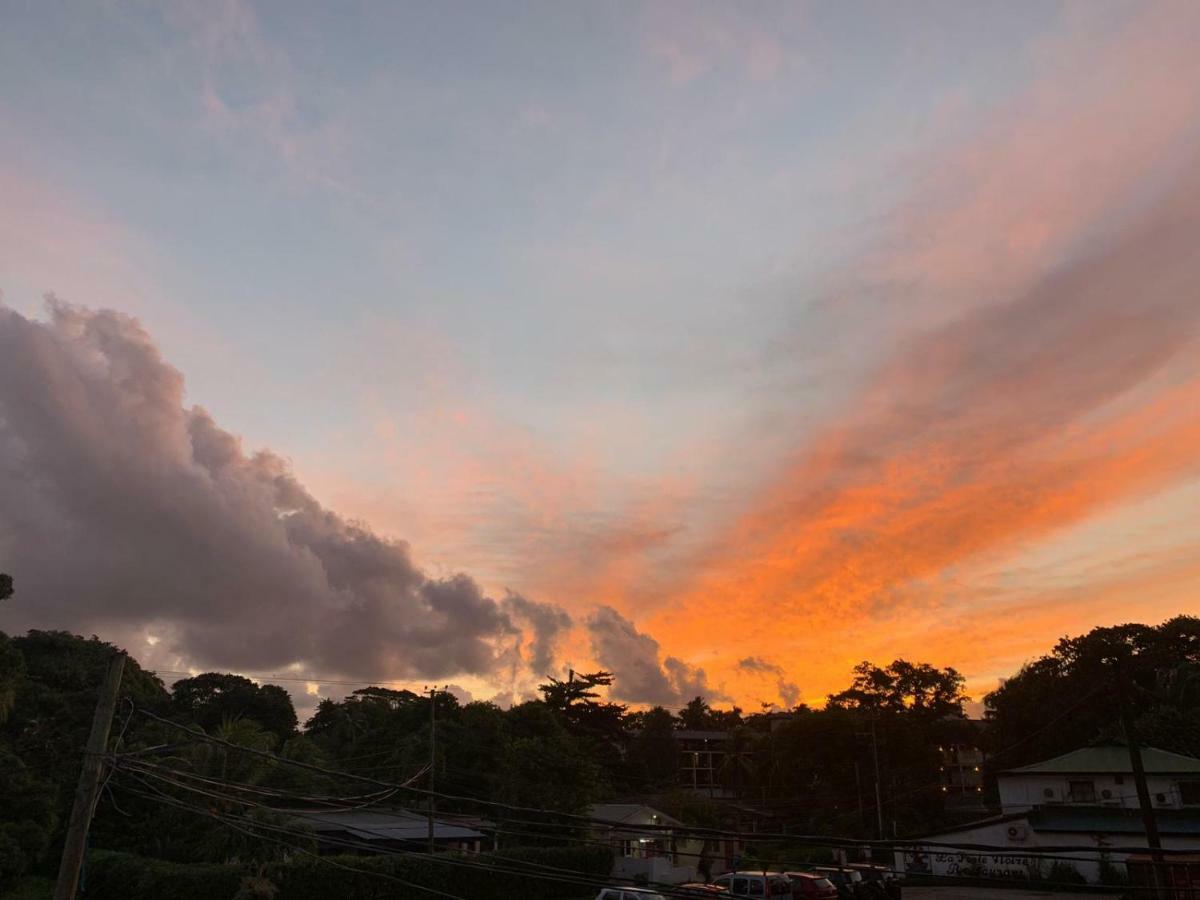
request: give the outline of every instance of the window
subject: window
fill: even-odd
[[[620,900],[621,895],[619,891],[607,890],[602,895],[601,900]]]
[[[736,896],[746,896],[749,894],[748,879],[744,878],[734,878],[732,881],[731,893]]]
[[[1194,806],[1200,805],[1200,781],[1187,781],[1178,784],[1181,805]]]
[[[1095,781],[1087,780],[1068,780],[1068,790],[1069,800],[1074,803],[1091,803],[1096,801]]]

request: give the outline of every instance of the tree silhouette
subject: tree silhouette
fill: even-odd
[[[14,589],[12,576],[6,573],[0,572],[0,600],[5,600],[12,596]]]

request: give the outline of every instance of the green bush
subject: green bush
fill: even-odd
[[[53,894],[54,882],[51,878],[32,876],[28,876],[15,882],[12,886],[5,889],[3,893],[4,900],[51,900]]]
[[[231,900],[237,891],[246,872],[241,866],[214,864],[185,865],[115,852],[96,850],[88,854],[81,897],[99,900],[170,898],[174,900]]]
[[[572,897],[596,892],[590,879],[608,877],[613,862],[610,850],[600,847],[566,847],[558,848],[520,848],[478,856],[440,855],[431,858],[419,855],[296,857],[289,861],[258,866],[231,864],[178,864],[107,851],[90,852],[84,898],[88,900],[230,900],[236,897],[261,896],[275,888],[274,900],[327,900],[332,897],[366,900],[428,900],[430,895],[423,887],[480,900],[502,900],[516,896],[537,900]],[[553,869],[582,873],[582,881]]]

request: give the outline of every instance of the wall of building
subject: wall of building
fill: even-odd
[[[1002,811],[1006,813],[1026,811],[1036,806],[1067,803],[1133,808],[1139,807],[1133,775],[1075,775],[1030,773],[998,776],[998,787]],[[1147,781],[1152,801],[1157,808],[1183,808],[1179,780],[1194,781],[1195,777],[1182,779],[1178,776],[1147,774]],[[1072,794],[1070,782],[1092,782],[1094,798],[1089,801]]]
[[[696,876],[696,869],[694,865],[675,865],[669,857],[657,857],[643,858],[619,856],[615,858],[612,872],[613,878],[637,880],[644,878],[648,883],[659,884],[679,884],[695,880]]]
[[[1096,835],[1033,831],[1026,820],[1014,819],[929,837],[930,843],[987,845],[1006,849],[986,852],[950,849],[932,846],[897,852],[895,865],[907,873],[946,876],[1027,879],[1031,877],[1047,877],[1054,860],[1040,860],[1028,854],[1028,848],[1083,846],[1096,843]],[[1109,853],[1098,847],[1093,852],[1062,851],[1063,862],[1068,862],[1088,881],[1093,883],[1101,881],[1102,860],[1122,868],[1126,854]],[[1163,848],[1200,852],[1200,836],[1183,836],[1167,835],[1162,838]],[[1145,836],[1133,834],[1107,835],[1106,844],[1127,847],[1146,847]],[[1023,837],[1010,837],[1010,828]]]

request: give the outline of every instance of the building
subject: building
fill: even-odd
[[[983,767],[985,757],[982,751],[974,745],[961,743],[953,743],[940,746],[940,768],[942,789],[949,804],[966,802],[970,804],[980,804],[983,790]]]
[[[1041,806],[1061,804],[1094,804],[1106,807],[1138,808],[1138,800],[1130,766],[1128,750],[1124,745],[1107,745],[1080,749],[1046,761],[1004,771],[997,774],[1002,813],[1019,812]],[[1155,808],[1168,809],[1200,808],[1200,762],[1193,758],[1154,748],[1144,748],[1142,755],[1150,796]]]
[[[418,813],[400,809],[375,809],[371,810],[334,810],[292,814],[314,832],[320,852],[339,853],[424,850],[428,848],[428,818]],[[440,849],[476,852],[491,849],[491,839],[478,829],[434,819],[434,843]]]
[[[1111,745],[1081,749],[1046,761],[997,773],[1002,813],[923,838],[926,843],[897,852],[896,866],[907,872],[951,876],[1011,877],[1018,879],[1045,877],[1054,863],[1069,865],[1088,882],[1104,881],[1111,871],[1124,877],[1128,849],[1147,848],[1127,747]],[[1142,753],[1163,849],[1200,852],[1200,760],[1148,747]],[[1060,860],[1039,859],[1034,849],[1091,847],[1059,852]],[[957,849],[966,845],[994,848],[986,850]]]
[[[593,821],[593,839],[610,845],[614,853],[613,878],[643,880],[658,884],[677,884],[695,880],[705,842],[674,831],[683,827],[683,823],[652,807],[636,803],[613,803],[593,805],[588,814]]]
[[[713,798],[726,798],[734,796],[734,791],[722,784],[722,776],[725,770],[726,754],[732,739],[728,731],[684,729],[675,731],[674,735],[679,751],[679,783],[684,789]]]

